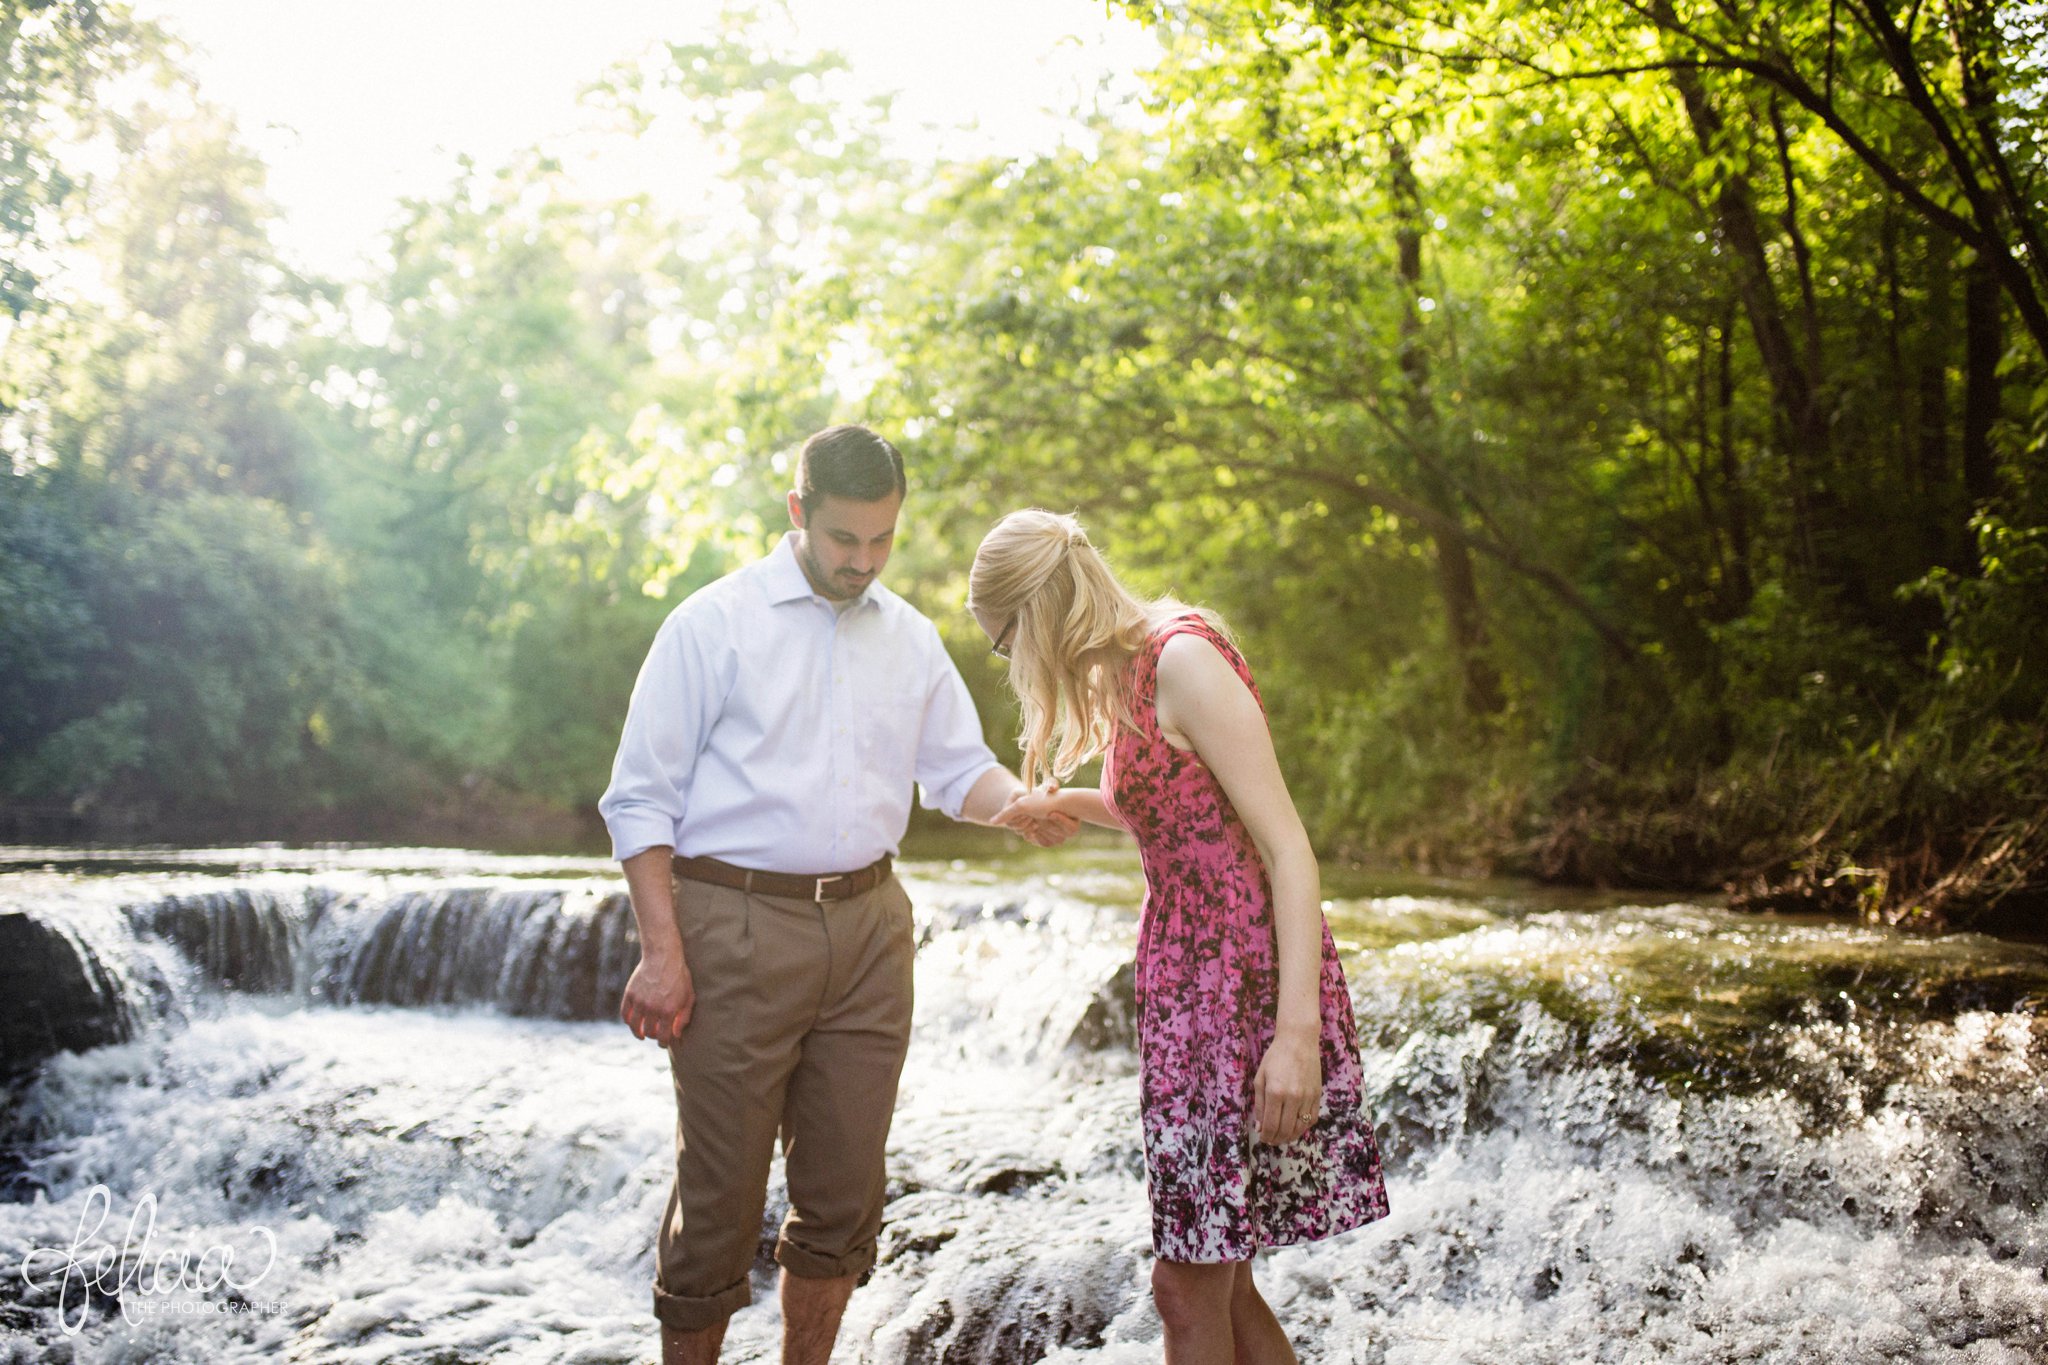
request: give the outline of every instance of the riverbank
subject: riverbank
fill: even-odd
[[[1952,801],[1936,805],[1901,794],[1889,805],[1897,780],[1859,782],[1851,775],[1830,774],[1774,784],[1735,780],[1656,783],[1609,776],[1540,800],[1515,791],[1465,805],[1450,803],[1372,847],[1339,835],[1325,855],[1368,871],[1434,876],[1526,878],[1546,885],[1723,897],[1735,911],[1810,914],[1934,933],[1965,929],[2031,941],[2048,940],[2048,795],[2007,807]]]
[[[1367,874],[1526,879],[1551,887],[1717,897],[1735,911],[1808,915],[1936,933],[1970,931],[2027,942],[2048,941],[2048,846],[2041,811],[2018,821],[2018,830],[1964,833],[1969,853],[1948,859],[1927,844],[1889,849],[1829,838],[1826,830],[1780,836],[1777,849],[1759,858],[1748,844],[1707,844],[1683,820],[1687,812],[1579,810],[1516,838],[1457,840],[1425,833],[1391,851],[1345,848],[1331,856]]]

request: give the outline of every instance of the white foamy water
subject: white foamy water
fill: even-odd
[[[1387,1150],[1393,1216],[1331,1241],[1262,1256],[1258,1278],[1306,1360],[1337,1362],[2022,1362],[2048,1358],[2048,1036],[2037,1019],[2048,955],[1976,938],[1928,944],[1852,928],[1744,919],[1699,906],[1547,910],[1457,896],[1372,898],[1333,906],[1366,1042],[1369,1094]],[[263,850],[247,861],[202,851],[145,872],[0,872],[0,910],[26,910],[89,942],[126,984],[137,1023],[131,1040],[54,1057],[9,1101],[11,1203],[0,1203],[0,1361],[638,1362],[658,1358],[647,1283],[671,1162],[674,1117],[664,1056],[608,1018],[572,1018],[588,994],[549,976],[605,978],[615,882],[557,860]],[[881,1264],[850,1304],[838,1359],[862,1362],[1156,1362],[1159,1352],[1126,1000],[1116,984],[1134,936],[1135,864],[1084,853],[1025,864],[916,864],[908,877],[921,914],[917,1026],[894,1129]],[[231,1247],[240,1278],[274,1262],[244,1293],[108,1294],[25,1285],[18,1271],[36,1248],[69,1248],[105,1189],[98,1243],[118,1249],[134,1213],[154,1201],[150,1255]],[[767,1269],[728,1335],[727,1360],[774,1360],[780,1326]],[[276,942],[290,958],[273,991],[221,990],[222,973],[254,973]],[[461,972],[413,960],[469,953]]]

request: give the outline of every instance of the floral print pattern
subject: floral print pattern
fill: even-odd
[[[1143,1130],[1156,1256],[1167,1261],[1208,1263],[1247,1260],[1261,1248],[1321,1239],[1387,1216],[1388,1205],[1378,1145],[1361,1104],[1362,1072],[1348,987],[1327,924],[1322,929],[1320,1000],[1324,1107],[1302,1138],[1279,1147],[1258,1141],[1252,1121],[1255,1073],[1274,1034],[1278,980],[1273,912],[1267,873],[1249,832],[1199,755],[1171,745],[1159,730],[1154,705],[1157,663],[1165,641],[1176,633],[1195,633],[1217,647],[1258,697],[1248,666],[1226,638],[1200,617],[1188,614],[1163,624],[1130,666],[1135,729],[1122,729],[1106,756],[1102,785],[1106,801],[1139,841],[1147,884],[1135,964]]]

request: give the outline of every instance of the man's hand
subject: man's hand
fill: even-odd
[[[1078,830],[1079,822],[1067,815],[1055,814],[1039,820],[1025,820],[1012,827],[1019,835],[1035,845],[1045,848],[1057,847],[1065,842]]]
[[[991,822],[1011,830],[1038,847],[1054,847],[1063,843],[1078,830],[1079,820],[1058,808],[1056,784],[1049,782],[1040,790],[1024,789],[1016,792]]]
[[[621,1017],[639,1039],[652,1039],[665,1048],[676,1042],[687,1024],[694,1006],[694,988],[686,961],[679,949],[674,953],[644,951],[625,989],[620,1008]]]
[[[1035,821],[1056,815],[1063,815],[1059,807],[1057,784],[1049,780],[1038,789],[1022,788],[1013,795],[996,818],[996,823],[1008,826],[1013,822]]]
[[[961,818],[976,823],[1005,828],[1042,847],[1052,847],[1064,842],[1078,829],[1079,822],[1072,814],[1041,809],[1021,810],[1015,804],[1031,794],[1014,775],[999,767],[988,769],[976,783],[963,805]]]

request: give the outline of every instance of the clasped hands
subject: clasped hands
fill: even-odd
[[[1075,817],[1058,809],[1055,798],[1058,788],[1055,782],[1048,781],[1042,789],[1020,788],[991,820],[991,824],[1010,830],[1038,847],[1054,847],[1063,843],[1077,831],[1080,823]]]

